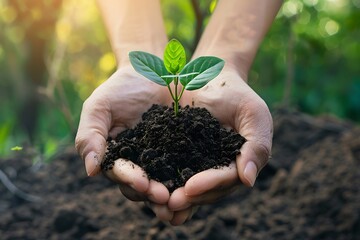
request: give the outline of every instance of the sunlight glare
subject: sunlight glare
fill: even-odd
[[[304,3],[308,6],[313,6],[317,5],[318,1],[319,0],[304,0]]]
[[[285,3],[284,4],[282,8],[282,13],[288,18],[293,16],[301,12],[302,12],[303,7],[303,3],[297,0],[290,0]]]
[[[114,59],[114,54],[111,52],[107,52],[100,58],[99,62],[99,66],[101,70],[107,73],[108,73],[114,69],[115,69],[116,65],[115,58]]]
[[[340,28],[338,23],[337,22],[333,20],[328,20],[330,21],[327,21],[325,25],[325,29],[326,33],[330,36],[335,35],[337,32],[338,34],[339,28]]]
[[[11,23],[16,19],[17,15],[17,14],[14,8],[7,6],[1,6],[0,4],[0,17],[3,21],[3,22],[7,23]]]
[[[71,31],[71,26],[68,22],[63,20],[64,21],[59,21],[56,26],[56,34],[59,40],[63,42],[65,42],[67,41]]]

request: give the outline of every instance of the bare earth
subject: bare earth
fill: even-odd
[[[9,159],[0,159],[0,168],[18,188],[28,193],[41,197],[41,201],[29,202],[13,194],[0,182],[0,239],[121,239],[127,240],[150,239],[281,239],[360,239],[360,128],[352,124],[325,117],[315,118],[295,112],[279,110],[273,113],[275,126],[273,153],[271,161],[262,171],[253,189],[242,187],[235,193],[215,204],[201,207],[192,220],[182,226],[173,227],[154,218],[153,213],[140,203],[131,202],[122,196],[115,185],[103,177],[87,178],[82,162],[72,149],[56,159],[50,164],[44,165],[37,169],[33,168],[31,158],[26,156]]]

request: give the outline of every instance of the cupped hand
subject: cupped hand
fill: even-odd
[[[84,103],[82,111],[75,143],[77,149],[81,157],[85,162],[85,166],[88,176],[94,176],[100,172],[100,165],[105,153],[106,147],[106,140],[109,136],[114,137],[120,132],[126,129],[134,127],[141,119],[142,114],[145,112],[154,104],[171,105],[171,100],[166,89],[146,79],[137,73],[130,66],[121,68],[114,73],[108,80],[98,87]],[[169,198],[169,192],[163,184],[148,179],[141,168],[128,161],[121,159],[117,159],[113,168],[105,173],[110,179],[119,184],[121,192],[128,198],[135,201],[149,201],[161,205],[166,204]],[[173,213],[168,211],[164,214],[156,209],[154,212],[162,219],[170,219]]]
[[[190,92],[185,92],[180,105],[192,105],[196,107],[205,107],[214,117],[218,119],[223,126],[233,129],[245,137],[247,141],[241,148],[241,154],[238,155],[235,162],[228,167],[219,169],[210,169],[199,173],[190,178],[187,182],[185,186],[174,191],[169,200],[168,206],[171,211],[175,211],[174,216],[172,220],[175,225],[181,224],[187,219],[191,213],[190,209],[198,205],[212,203],[234,191],[241,183],[250,187],[254,185],[257,176],[259,172],[267,163],[271,152],[273,129],[272,118],[269,110],[266,104],[250,87],[240,76],[237,71],[226,69],[216,78],[210,82],[202,89]],[[187,211],[188,215],[184,216],[184,214],[177,215],[183,211]]]

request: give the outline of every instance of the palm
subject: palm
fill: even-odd
[[[112,119],[108,130],[110,135],[113,136],[125,129],[134,127],[141,119],[141,115],[149,109],[152,104],[160,104],[167,105],[171,104],[168,94],[164,88],[155,84],[144,78],[129,67],[129,68],[120,69],[115,73],[102,85],[93,93],[92,97],[97,100],[98,103],[102,105],[99,109],[101,111],[105,111],[101,114],[105,114],[107,118]]]
[[[271,125],[271,116],[267,107],[263,100],[254,92],[236,72],[228,71],[224,70],[220,75],[200,90],[186,93],[183,98],[182,105],[192,104],[198,107],[204,107],[210,111],[212,115],[218,119],[223,126],[229,127],[237,131],[249,140],[251,139],[254,134],[259,134],[262,129],[257,129],[259,121],[268,121],[267,123]],[[264,133],[260,133],[265,137],[269,137],[266,132],[270,132],[264,129]]]

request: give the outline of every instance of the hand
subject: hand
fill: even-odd
[[[182,101],[181,105],[193,104],[197,107],[204,107],[210,111],[212,115],[218,119],[222,125],[234,129],[248,140],[241,148],[241,154],[237,155],[236,163],[231,164],[228,168],[218,169],[211,169],[198,173],[188,180],[185,186],[174,191],[169,200],[168,206],[170,211],[175,211],[172,221],[174,225],[182,224],[189,216],[193,207],[198,205],[212,203],[234,191],[239,186],[241,182],[245,185],[250,187],[254,185],[255,180],[259,172],[266,164],[269,158],[271,150],[273,129],[272,122],[272,117],[266,104],[247,84],[239,75],[238,72],[226,69],[215,79],[207,84],[203,89],[191,92],[185,92]],[[187,215],[182,212],[186,211]]]
[[[133,70],[131,66],[123,67],[113,74],[107,81],[97,88],[85,102],[82,111],[78,131],[76,138],[76,148],[81,156],[85,163],[86,170],[89,176],[93,176],[100,172],[100,165],[105,153],[106,145],[106,140],[108,136],[114,137],[120,132],[126,129],[134,127],[141,119],[141,115],[149,109],[153,103],[167,105],[171,104],[171,100],[166,88],[159,86],[144,78]],[[167,203],[169,198],[169,192],[163,184],[153,181],[149,181],[143,171],[139,166],[134,165],[129,161],[121,159],[115,161],[114,168],[105,173],[113,181],[118,183],[123,194],[128,198],[135,201],[150,201],[158,205],[153,211],[161,218],[167,220],[172,217],[172,212],[166,212],[166,216],[162,212],[163,205]]]

